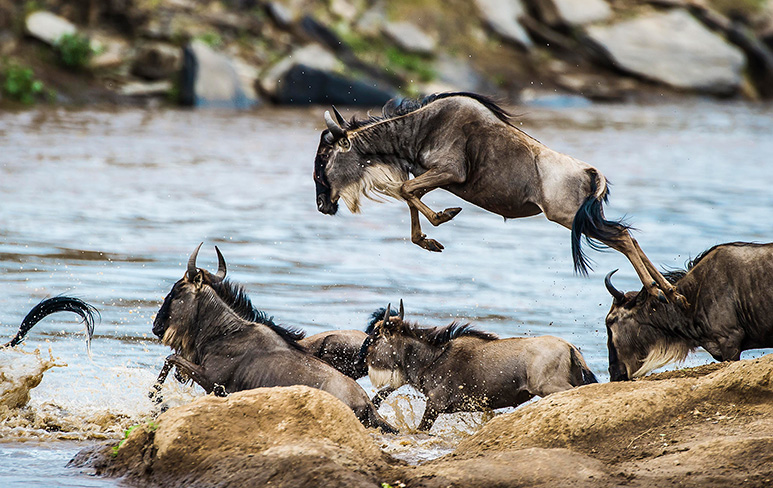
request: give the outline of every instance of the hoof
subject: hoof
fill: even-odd
[[[444,246],[437,241],[433,239],[424,239],[420,244],[421,247],[429,251],[434,252],[442,252]]]
[[[658,289],[657,292],[657,297],[660,302],[664,303],[668,303],[668,300],[662,290]]]
[[[458,207],[448,208],[442,211],[435,214],[435,220],[431,223],[436,226],[449,221],[453,219],[457,215],[461,212],[462,208]]]

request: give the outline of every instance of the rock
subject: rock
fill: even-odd
[[[278,2],[274,1],[272,2],[268,2],[265,7],[268,15],[279,28],[287,29],[291,27],[295,20],[295,14],[284,5]]]
[[[441,83],[447,88],[427,90],[430,92],[445,91],[469,91],[473,92],[484,91],[485,80],[483,78],[466,59],[454,58],[448,55],[442,54],[436,60],[433,66],[435,72],[437,76],[438,88]]]
[[[514,451],[504,451],[481,456],[474,459],[461,459],[445,458],[423,464],[408,475],[405,480],[407,486],[441,487],[452,486],[469,487],[552,487],[581,486],[591,488],[597,488],[599,481],[608,476],[604,463],[593,458],[564,449],[547,449],[531,448]]]
[[[182,66],[182,51],[179,47],[169,44],[157,42],[141,44],[137,49],[137,53],[131,67],[131,73],[136,76],[149,80],[156,80],[167,79],[178,73]]]
[[[93,69],[112,69],[120,67],[126,62],[130,47],[128,43],[125,39],[117,37],[101,35],[92,36],[92,44],[95,54],[89,59],[89,67]]]
[[[611,17],[612,11],[606,0],[535,0],[535,5],[539,13],[542,20],[549,25],[554,27],[567,26],[580,26],[586,24],[607,20]]]
[[[621,101],[634,92],[637,87],[636,82],[630,78],[618,77],[613,77],[595,74],[573,73],[564,73],[555,76],[555,80],[558,85],[567,90],[592,100],[605,101]]]
[[[406,22],[387,22],[382,28],[384,35],[407,52],[426,55],[432,54],[436,47],[436,41],[412,23]]]
[[[198,107],[210,107],[244,109],[252,106],[256,103],[255,99],[249,97],[236,70],[232,61],[226,56],[215,51],[202,41],[194,40],[184,48],[184,53],[181,88],[181,102],[185,105],[190,105]]]
[[[331,0],[330,5],[330,9],[332,13],[345,20],[348,22],[352,22],[356,17],[358,12],[356,7],[348,0]]]
[[[76,34],[77,30],[76,26],[67,20],[52,13],[45,11],[36,11],[27,16],[25,25],[25,29],[28,34],[50,45],[54,46],[63,35]]]
[[[611,63],[625,71],[679,88],[723,95],[733,93],[741,85],[745,59],[741,51],[707,29],[685,10],[676,9],[665,13],[656,13],[606,26],[593,25],[586,28],[587,36],[607,54]]]
[[[343,64],[331,53],[317,44],[310,44],[295,50],[289,55],[271,67],[260,77],[259,84],[261,91],[272,97],[276,95],[278,84],[283,77],[296,65],[302,65],[319,70],[332,72],[343,70]]]
[[[135,97],[166,96],[165,95],[169,94],[173,87],[172,81],[163,80],[162,81],[146,82],[129,82],[121,86],[118,91],[120,95]]]
[[[396,95],[396,93],[386,91],[373,84],[349,78],[333,73],[316,69],[299,64],[292,67],[279,82],[274,98],[277,103],[286,105],[333,104],[344,106],[363,106],[370,107],[381,106]]]
[[[373,37],[378,36],[381,32],[382,28],[386,22],[386,16],[382,4],[377,4],[363,13],[356,23],[356,31],[366,36]]]
[[[523,26],[519,23],[518,18],[524,14],[525,10],[520,0],[475,0],[484,22],[488,24],[492,30],[504,39],[525,48],[531,48],[533,43]]]
[[[136,428],[118,450],[116,457],[104,458],[109,451],[92,449],[78,457],[72,464],[94,467],[99,475],[120,476],[137,484],[171,486],[261,486],[291,487],[296,486],[378,486],[377,473],[384,468],[386,458],[349,408],[329,393],[303,386],[282,388],[261,388],[235,393],[223,399],[212,395],[202,397],[187,405],[171,409],[157,418],[154,424]]]

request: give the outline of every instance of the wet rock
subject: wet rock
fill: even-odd
[[[681,9],[676,9],[665,13],[656,13],[621,22],[608,26],[588,26],[586,31],[590,39],[600,47],[613,65],[625,71],[678,88],[723,95],[735,92],[741,84],[745,59],[742,52],[700,24],[692,15]]]
[[[232,61],[225,55],[217,52],[201,41],[195,40],[184,48],[181,90],[181,100],[183,104],[202,107],[245,109],[254,105],[257,101],[249,97],[236,70]]]
[[[431,37],[416,26],[409,22],[387,22],[383,27],[383,31],[386,37],[406,51],[414,53],[427,55],[432,54],[436,47],[436,40]]]
[[[157,42],[141,44],[137,49],[137,53],[131,67],[131,73],[136,76],[149,80],[158,80],[170,78],[178,72],[182,66],[182,50],[178,47],[173,45]]]
[[[396,93],[383,90],[375,84],[346,77],[338,74],[320,70],[302,65],[295,65],[287,72],[278,85],[274,98],[277,103],[289,105],[329,104],[372,107],[381,106],[396,95]]]
[[[478,8],[485,23],[489,25],[494,32],[506,40],[526,48],[530,48],[533,43],[527,32],[517,19],[526,13],[524,7],[520,0],[475,0]]]
[[[612,11],[606,0],[534,0],[534,4],[542,20],[549,25],[554,27],[565,26],[580,26],[586,24],[607,20],[611,17]]]
[[[386,459],[352,411],[333,396],[323,391],[303,386],[283,388],[260,388],[236,393],[224,398],[209,396],[200,398],[188,405],[174,408],[159,416],[155,423],[135,429],[113,457],[105,459],[108,449],[92,449],[78,457],[80,465],[95,468],[98,474],[124,477],[131,482],[165,487],[188,486],[195,482],[196,486],[287,486],[378,486],[378,473],[386,468]]]
[[[96,70],[103,69],[113,69],[122,66],[127,60],[130,49],[130,45],[125,39],[117,37],[98,34],[92,37],[92,44],[95,48],[95,55],[90,58],[89,63],[89,67]]]
[[[25,30],[29,35],[38,39],[50,45],[56,45],[57,41],[64,35],[73,34],[77,33],[77,27],[69,21],[50,12],[44,11],[36,11],[27,16],[25,24]]]

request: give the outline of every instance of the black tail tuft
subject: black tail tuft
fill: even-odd
[[[570,349],[571,361],[573,365],[577,367],[581,371],[582,381],[582,385],[598,383],[598,380],[594,373],[590,369],[585,362],[580,353],[575,347],[570,345]]]
[[[24,338],[31,328],[41,320],[47,316],[56,312],[69,311],[78,314],[83,320],[87,329],[87,346],[90,350],[90,343],[93,336],[94,330],[95,315],[99,316],[98,310],[89,304],[77,298],[62,296],[58,296],[52,298],[46,299],[34,306],[23,320],[15,337],[3,347],[13,347],[21,343]]]
[[[584,235],[590,247],[595,250],[602,250],[607,247],[606,243],[615,241],[625,234],[630,227],[621,220],[613,221],[604,219],[603,205],[608,200],[608,190],[601,197],[597,196],[599,174],[594,170],[589,170],[591,181],[591,193],[583,203],[575,215],[573,220],[571,232],[572,252],[575,272],[586,276],[591,268],[590,261],[581,248],[581,239]]]

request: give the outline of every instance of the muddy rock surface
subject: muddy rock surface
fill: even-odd
[[[615,486],[771,486],[773,475],[773,354],[756,359],[682,370],[681,374],[667,373],[640,381],[588,385],[553,395],[508,414],[498,415],[473,435],[461,441],[453,453],[418,466],[410,466],[383,453],[372,436],[343,404],[327,393],[305,387],[260,389],[234,394],[224,399],[208,396],[160,415],[154,422],[134,430],[117,452],[109,445],[82,451],[72,464],[95,468],[99,475],[122,476],[129,484],[160,486],[296,486],[406,486],[410,487]]]

